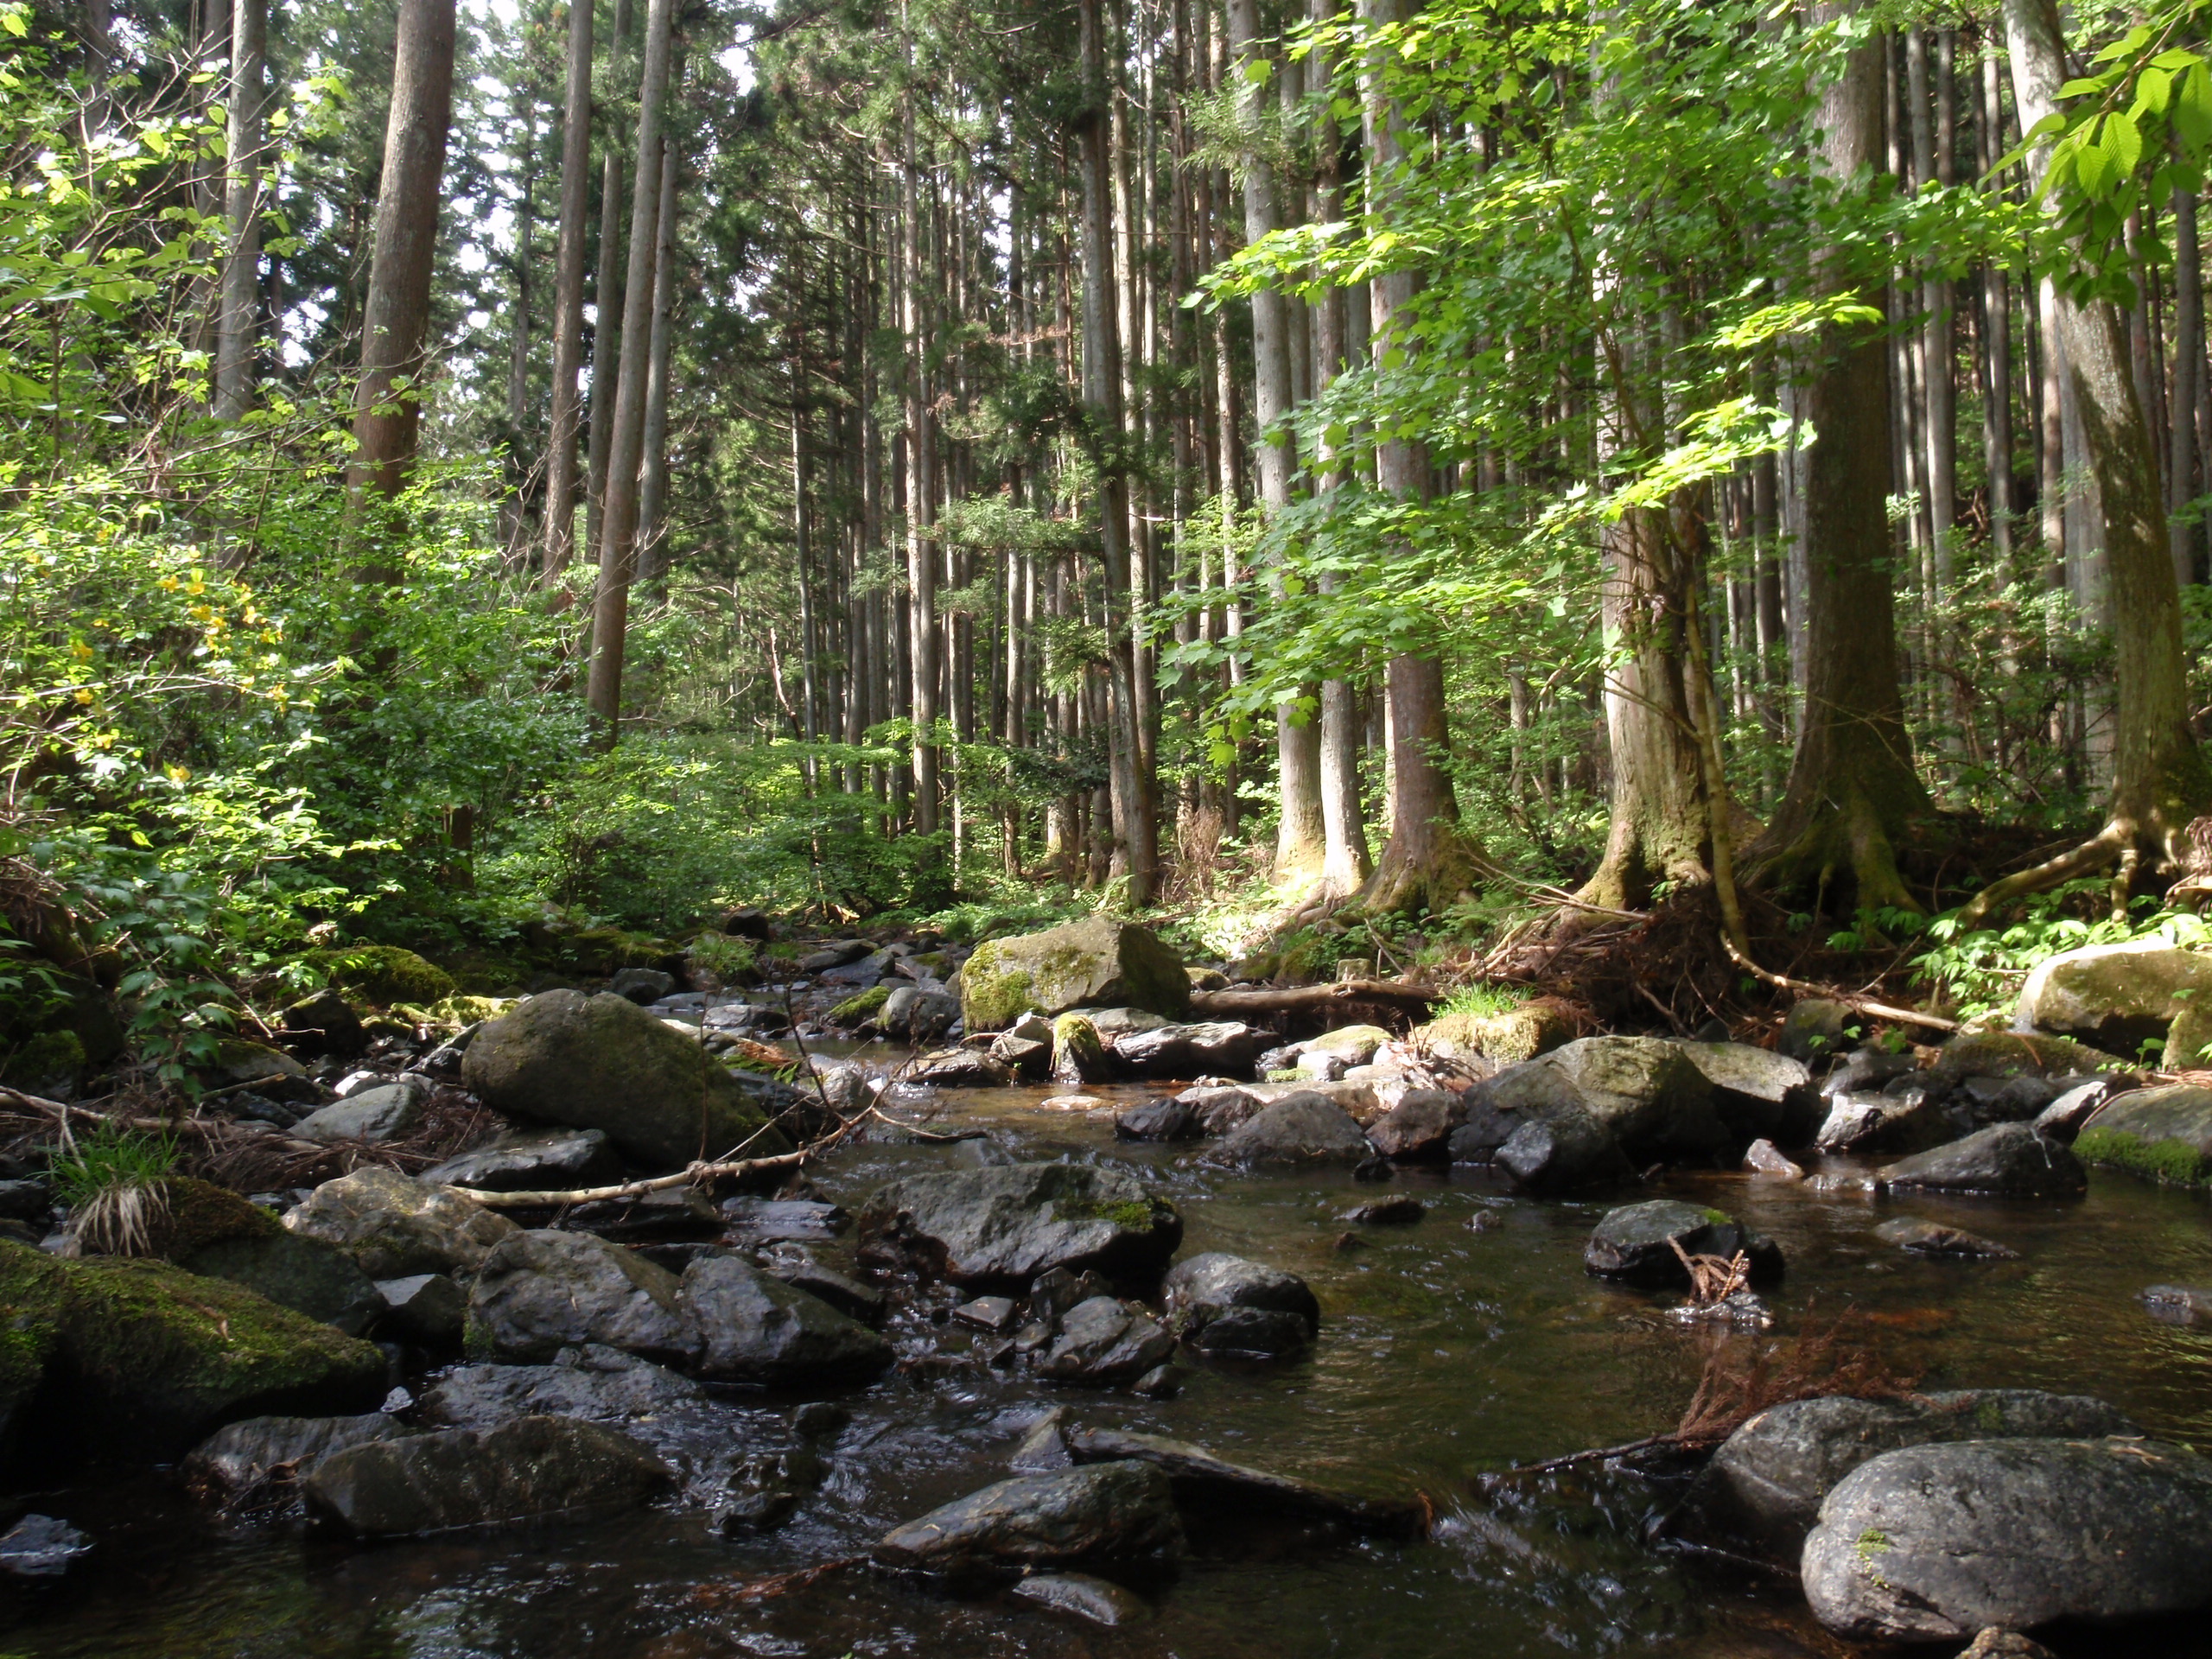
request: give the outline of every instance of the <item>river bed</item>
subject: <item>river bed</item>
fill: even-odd
[[[62,1582],[14,1599],[0,1659],[715,1659],[720,1656],[1080,1656],[1208,1659],[1622,1654],[1725,1659],[1857,1652],[1817,1629],[1793,1582],[1645,1540],[1680,1487],[1593,1467],[1500,1486],[1483,1478],[1517,1464],[1664,1431],[1677,1420],[1717,1346],[1755,1341],[1669,1321],[1669,1294],[1615,1289],[1585,1275],[1580,1246],[1608,1202],[1522,1199],[1479,1170],[1400,1174],[1382,1189],[1337,1172],[1248,1175],[1205,1166],[1201,1147],[1116,1144],[1109,1115],[1039,1109],[1047,1090],[949,1095],[936,1128],[980,1128],[1013,1156],[1120,1162],[1138,1170],[1183,1210],[1186,1254],[1224,1249],[1300,1273],[1320,1298],[1325,1326],[1310,1360],[1268,1369],[1184,1363],[1184,1391],[1170,1401],[1044,1387],[968,1360],[998,1341],[955,1325],[894,1330],[904,1348],[931,1336],[948,1359],[843,1396],[854,1420],[830,1447],[830,1483],[778,1533],[726,1540],[698,1513],[652,1510],[618,1521],[359,1548],[294,1523],[235,1525],[196,1507],[161,1472],[20,1498],[92,1533],[100,1549]],[[2098,1171],[2086,1198],[2067,1204],[1886,1199],[1727,1173],[1670,1173],[1627,1197],[1677,1197],[1726,1209],[1783,1246],[1789,1278],[1771,1296],[1780,1338],[1845,1314],[1894,1368],[1929,1387],[2012,1386],[2103,1395],[2156,1434],[2212,1447],[2212,1331],[2155,1322],[2138,1298],[2153,1282],[2212,1284],[2212,1210],[2204,1198]],[[1012,1598],[953,1602],[852,1568],[750,1605],[700,1595],[700,1586],[751,1580],[856,1554],[893,1525],[999,1478],[1025,1423],[1054,1403],[1086,1425],[1147,1429],[1353,1491],[1428,1496],[1439,1522],[1427,1541],[1317,1544],[1293,1531],[1200,1533],[1179,1577],[1147,1586],[1154,1613],[1141,1626],[1103,1630]],[[817,1186],[852,1210],[883,1179],[975,1159],[971,1144],[872,1144],[837,1152],[811,1170]],[[1918,1215],[1989,1235],[2020,1252],[2016,1262],[1923,1262],[1872,1237],[1877,1223]],[[2060,1641],[2063,1654],[2212,1656],[2212,1630],[2184,1627]],[[728,1434],[781,1446],[791,1397],[729,1395]],[[1340,1213],[1381,1192],[1421,1196],[1429,1212],[1412,1225],[1351,1227]],[[1135,1086],[1086,1092],[1133,1103]],[[850,1236],[817,1253],[842,1262]]]

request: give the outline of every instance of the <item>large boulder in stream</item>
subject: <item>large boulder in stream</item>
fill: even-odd
[[[2031,971],[2018,998],[2019,1022],[2039,1032],[2080,1039],[2124,1057],[2139,1053],[2145,1041],[2164,1041],[2168,1065],[2178,1069],[2200,1064],[2199,1052],[2212,1038],[2212,955],[2149,939],[2086,946],[2048,958]]]
[[[1397,1162],[1440,1162],[1449,1159],[1451,1137],[1466,1121],[1467,1109],[1462,1095],[1441,1089],[1409,1090],[1398,1103],[1367,1128],[1368,1139],[1379,1154]]]
[[[1154,1283],[1180,1242],[1184,1224],[1173,1206],[1118,1170],[1071,1164],[1021,1164],[913,1177],[887,1184],[871,1196],[856,1218],[861,1261],[871,1266],[911,1269],[965,1285],[1025,1288],[1036,1275],[1058,1266],[1076,1274],[1092,1268],[1111,1280]]]
[[[1990,1626],[2023,1631],[2063,1619],[2102,1624],[2212,1606],[2212,1461],[2183,1447],[2131,1436],[2100,1440],[1994,1439],[1904,1447],[1864,1462],[1827,1494],[1800,1567],[1808,1605],[1824,1626],[1853,1640],[1961,1642]]]
[[[1826,1496],[1851,1471],[1869,1459],[1910,1446],[1983,1438],[2088,1438],[2130,1433],[2133,1426],[2118,1409],[2101,1400],[2015,1389],[1944,1391],[1885,1401],[1831,1395],[1776,1406],[1748,1420],[1719,1447],[1695,1480],[1672,1525],[1689,1535],[1789,1567],[1796,1565]]]
[[[1709,1157],[1731,1143],[1731,1133],[1720,1116],[1713,1084],[1681,1045],[1658,1039],[1612,1036],[1579,1039],[1535,1062],[1553,1068],[1573,1084],[1586,1111],[1610,1132],[1626,1154],[1638,1160]]]
[[[1132,1007],[1179,1020],[1190,1007],[1190,979],[1179,957],[1146,927],[1099,915],[1036,934],[988,940],[978,945],[961,970],[961,997],[965,1027],[969,1033],[1001,1030],[1033,1008],[1049,1017],[1082,1007]]]
[[[709,1379],[773,1386],[865,1382],[892,1365],[896,1355],[885,1338],[816,1297],[765,1274],[734,1255],[708,1255],[693,1260],[683,1274],[682,1290],[686,1316],[697,1336],[700,1374]]]
[[[631,1250],[585,1233],[539,1230],[516,1233],[486,1256],[471,1288],[465,1344],[472,1359],[542,1364],[569,1344],[596,1344],[658,1359],[688,1363],[699,1351],[699,1335],[683,1306],[677,1276]]]
[[[1148,1562],[1179,1554],[1185,1538],[1168,1477],[1151,1463],[1122,1460],[1001,1481],[895,1529],[875,1546],[871,1554],[880,1565],[960,1579],[1087,1562]]]
[[[675,1472],[644,1445],[606,1426],[557,1417],[532,1415],[486,1433],[458,1429],[356,1446],[325,1457],[302,1484],[310,1510],[361,1536],[394,1536],[559,1518],[588,1518],[618,1513],[648,1502],[675,1484]]]
[[[1112,1038],[1111,1049],[1121,1068],[1134,1076],[1147,1077],[1193,1077],[1202,1076],[1249,1077],[1258,1055],[1274,1040],[1271,1034],[1236,1020],[1192,1024],[1165,1024],[1154,1028],[1124,1032]]]
[[[635,1004],[610,992],[591,996],[572,990],[555,990],[528,998],[478,1031],[463,1059],[463,1082],[488,1105],[512,1116],[573,1128],[601,1129],[626,1156],[652,1166],[674,1169],[695,1160],[722,1157],[742,1145],[751,1157],[788,1152],[791,1144],[769,1124],[750,1092],[699,1045]]]
[[[295,1235],[322,1241],[345,1250],[374,1281],[428,1274],[474,1271],[493,1248],[518,1230],[514,1223],[458,1192],[423,1183],[378,1166],[366,1166],[346,1176],[323,1184],[282,1219]]]
[[[2143,1178],[2171,1184],[2199,1185],[2212,1182],[2212,1090],[2188,1084],[2121,1093],[2111,1098],[2084,1123],[2072,1147],[2082,1163],[2117,1168]]]
[[[1372,1155],[1372,1148],[1356,1120],[1332,1100],[1314,1090],[1302,1090],[1268,1103],[1228,1134],[1211,1154],[1216,1160],[1231,1165],[1329,1164],[1357,1165]]]
[[[2069,1148],[2037,1133],[2029,1124],[1998,1123],[1956,1141],[1887,1166],[1878,1173],[1877,1182],[1885,1189],[2022,1198],[2061,1198],[2079,1196],[2087,1187],[2087,1175],[2080,1161]]]
[[[1685,1042],[1678,1046],[1711,1085],[1715,1109],[1734,1139],[1741,1142],[1764,1137],[1786,1148],[1808,1145],[1825,1116],[1819,1090],[1804,1063],[1788,1055],[1744,1044],[1727,1042]]]
[[[48,1459],[74,1451],[118,1458],[165,1459],[178,1456],[221,1425],[246,1417],[279,1413],[347,1414],[372,1409],[386,1391],[385,1357],[376,1348],[243,1287],[162,1262],[101,1257],[64,1263],[22,1245],[0,1241],[0,1312],[9,1338],[0,1348],[0,1439]],[[37,1447],[28,1446],[22,1412],[35,1399],[41,1402]]]
[[[1320,1308],[1312,1290],[1298,1275],[1225,1253],[1209,1252],[1179,1263],[1166,1276],[1161,1291],[1172,1327],[1195,1350],[1211,1356],[1264,1358],[1287,1357],[1303,1351],[1318,1334]]]

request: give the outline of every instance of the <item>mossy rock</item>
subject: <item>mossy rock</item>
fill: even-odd
[[[261,1414],[338,1415],[369,1411],[379,1403],[386,1387],[385,1357],[373,1346],[277,1305],[243,1287],[160,1262],[97,1258],[65,1265],[68,1292],[60,1324],[60,1355],[77,1393],[77,1414],[94,1451],[157,1459],[174,1458],[225,1422]]]
[[[515,1005],[516,998],[454,995],[429,1005],[395,1004],[390,1012],[396,1018],[405,1020],[411,1027],[424,1027],[449,1034],[503,1015]]]
[[[65,1029],[36,1033],[10,1051],[0,1052],[0,1083],[41,1095],[73,1090],[81,1080],[89,1063],[84,1045],[75,1032]]]
[[[238,1084],[261,1082],[273,1077],[289,1079],[305,1077],[307,1070],[296,1058],[283,1051],[243,1039],[231,1038],[219,1041],[213,1063],[199,1068],[223,1084]]]
[[[1942,1046],[1933,1069],[1936,1079],[1948,1084],[1969,1076],[2007,1079],[2022,1076],[2058,1077],[2124,1069],[2126,1063],[2115,1057],[2066,1038],[2021,1033],[1961,1033]]]
[[[2187,1084],[2125,1092],[2112,1098],[2083,1128],[2074,1146],[2075,1154],[2085,1163],[2103,1166],[2166,1184],[2197,1186],[2212,1185],[2212,1090]]]
[[[47,1376],[58,1341],[67,1297],[68,1274],[61,1264],[44,1253],[0,1240],[0,1450],[11,1454],[21,1439],[29,1406]]]
[[[987,941],[977,947],[961,971],[961,993],[965,1025],[969,1033],[1001,1030],[1033,1007],[1050,1017],[1079,1007],[1135,1007],[1175,1020],[1187,1013],[1192,991],[1181,959],[1147,928],[1103,916],[1094,916],[1046,932]]]
[[[848,1028],[856,1028],[868,1022],[884,1006],[894,988],[887,982],[862,991],[833,1007],[826,1016],[829,1023]]]
[[[1467,1013],[1448,1014],[1414,1031],[1414,1040],[1446,1055],[1479,1055],[1507,1064],[1522,1063],[1563,1046],[1575,1037],[1576,1023],[1566,1006],[1553,999],[1540,998],[1489,1016]]]
[[[334,983],[373,1004],[387,1007],[401,1003],[427,1007],[456,993],[454,977],[412,950],[389,945],[351,945],[317,952],[311,959]]]
[[[512,996],[528,984],[537,970],[524,957],[486,950],[470,950],[447,957],[443,964],[461,995],[486,997]]]
[[[607,977],[628,967],[654,968],[674,974],[682,973],[683,950],[668,942],[610,926],[579,931],[561,942],[558,953],[562,963],[582,974]]]
[[[147,1255],[174,1262],[181,1261],[206,1247],[233,1239],[268,1237],[283,1234],[283,1226],[274,1216],[235,1192],[198,1179],[172,1176],[161,1183],[168,1215],[150,1230]]]

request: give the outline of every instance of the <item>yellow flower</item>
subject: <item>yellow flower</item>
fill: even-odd
[[[179,580],[173,575],[161,579],[156,585],[164,592],[175,592],[181,585]]]
[[[174,782],[181,784],[188,779],[191,776],[190,769],[181,765],[172,765],[166,769],[167,776]]]
[[[79,705],[90,705],[93,700],[93,694],[88,690],[80,688],[74,692],[74,699]]]

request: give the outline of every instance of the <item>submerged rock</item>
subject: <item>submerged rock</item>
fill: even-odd
[[[1834,1395],[1777,1406],[1750,1419],[1722,1445],[1694,1484],[1679,1518],[1686,1530],[1794,1566],[1823,1499],[1849,1472],[1868,1459],[1909,1446],[1995,1437],[2088,1437],[2126,1433],[2133,1427],[2120,1411],[2100,1400],[2026,1390],[1993,1389],[1942,1392],[1897,1400],[1868,1400]]]
[[[1356,1121],[1336,1104],[1314,1091],[1303,1090],[1274,1102],[1240,1124],[1227,1135],[1211,1154],[1217,1160],[1229,1164],[1316,1163],[1357,1164],[1371,1156],[1372,1149]]]
[[[2075,1197],[2085,1190],[2088,1179],[2081,1163],[2069,1149],[2038,1135],[2026,1124],[2002,1122],[1878,1171],[1877,1182],[1885,1188],[2025,1198]]]
[[[1093,1561],[1147,1561],[1179,1554],[1184,1545],[1183,1530],[1166,1475],[1149,1463],[1121,1460],[1001,1481],[895,1529],[876,1545],[871,1554],[880,1565],[956,1578]]]
[[[857,1218],[861,1259],[871,1266],[914,1268],[927,1276],[984,1287],[998,1285],[1026,1286],[1034,1276],[1057,1265],[1077,1273],[1091,1268],[1113,1278],[1147,1282],[1157,1278],[1182,1238],[1182,1221],[1173,1207],[1121,1171],[1070,1164],[1024,1164],[914,1177],[888,1184],[872,1195]]]
[[[346,1251],[372,1280],[475,1269],[495,1246],[519,1230],[512,1222],[452,1191],[416,1181],[391,1170],[371,1165],[317,1187],[306,1201],[284,1215],[283,1224],[296,1234],[327,1242]]]
[[[1217,1251],[1202,1255],[1175,1265],[1163,1281],[1162,1296],[1173,1328],[1193,1348],[1210,1356],[1264,1358],[1288,1357],[1303,1351],[1319,1333],[1319,1307],[1312,1289],[1294,1274]]]
[[[2179,1446],[2131,1437],[2101,1440],[2000,1439],[1910,1446],[1865,1461],[1829,1492],[1805,1547],[1801,1571],[1813,1613],[1830,1630],[1859,1640],[1961,1641],[1990,1626],[2029,1630],[2064,1618],[2101,1623],[2200,1609],[2212,1604],[2212,1462]]]
[[[1781,1251],[1772,1242],[1752,1235],[1732,1217],[1717,1210],[1662,1198],[1624,1207],[1609,1212],[1591,1233],[1584,1251],[1586,1272],[1640,1286],[1689,1287],[1692,1279],[1681,1255],[1717,1256],[1726,1262],[1741,1252],[1747,1259],[1752,1283],[1764,1285],[1778,1281],[1783,1269]]]
[[[791,1145],[764,1117],[746,1089],[698,1045],[624,997],[557,989],[525,999],[503,1017],[486,1022],[468,1047],[462,1072],[468,1088],[494,1109],[513,1116],[575,1128],[602,1130],[626,1155],[657,1167],[675,1168],[701,1157],[714,1158],[742,1143],[753,1156],[786,1152]]]
[[[874,1332],[813,1296],[762,1273],[732,1255],[702,1257],[688,1267],[681,1284],[686,1318],[696,1335],[699,1372],[710,1379],[777,1386],[867,1381],[887,1369],[896,1357],[890,1344]]]
[[[310,1510],[359,1535],[402,1535],[567,1516],[599,1516],[637,1507],[673,1485],[676,1475],[658,1457],[634,1439],[601,1425],[552,1416],[530,1416],[486,1432],[457,1429],[352,1446],[325,1458],[302,1484]]]
[[[543,1230],[516,1233],[486,1257],[470,1292],[466,1345],[472,1357],[522,1363],[544,1363],[569,1344],[596,1344],[659,1359],[686,1363],[699,1351],[698,1332],[684,1314],[677,1278],[635,1253],[588,1234]]]
[[[961,971],[961,1001],[968,1031],[999,1031],[1032,1008],[1049,1018],[1077,1008],[1128,1005],[1176,1020],[1188,1009],[1191,986],[1180,959],[1147,928],[1103,916],[1096,916],[1033,935],[987,940],[977,947]]]
[[[810,1448],[798,1447],[748,1457],[733,1471],[726,1489],[729,1501],[716,1516],[716,1526],[726,1534],[768,1531],[780,1525],[827,1479],[829,1466]]]
[[[0,1572],[16,1579],[47,1579],[62,1576],[76,1560],[91,1553],[95,1547],[90,1535],[55,1517],[33,1514],[26,1516],[0,1536]]]
[[[185,1459],[181,1469],[194,1496],[214,1501],[233,1501],[274,1479],[303,1479],[325,1457],[350,1446],[372,1441],[397,1440],[419,1432],[385,1413],[378,1413],[334,1418],[260,1417],[228,1424],[196,1446]]]
[[[1425,1529],[1422,1511],[1414,1502],[1359,1497],[1228,1460],[1202,1446],[1163,1437],[1125,1431],[1077,1429],[1066,1436],[1071,1453],[1080,1465],[1125,1460],[1148,1463],[1166,1473],[1179,1502],[1269,1516],[1296,1516],[1339,1523],[1360,1532],[1398,1537],[1419,1536]]]
[[[1084,1574],[1059,1573],[1028,1574],[1014,1586],[1011,1593],[1058,1612],[1067,1614],[1107,1628],[1122,1628],[1143,1623],[1150,1618],[1150,1607],[1137,1594],[1105,1580]]]
[[[1913,1255],[1961,1259],[2017,1259],[2018,1253],[2006,1246],[1967,1230],[1916,1217],[1900,1217],[1879,1224],[1874,1236]]]
[[[2171,1285],[2156,1285],[2145,1289],[2140,1297],[2152,1317],[2168,1324],[2193,1325],[2212,1323],[2212,1289]]]

